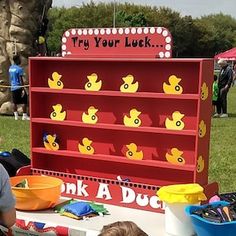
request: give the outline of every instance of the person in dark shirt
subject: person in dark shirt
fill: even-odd
[[[233,79],[232,86],[235,86],[236,84],[236,61],[234,61],[233,66]]]
[[[219,93],[218,97],[217,106],[217,113],[213,116],[216,117],[224,118],[228,117],[227,108],[227,96],[229,89],[230,89],[233,77],[233,72],[229,65],[228,65],[226,60],[220,59],[218,62],[218,63],[221,68],[218,80]]]

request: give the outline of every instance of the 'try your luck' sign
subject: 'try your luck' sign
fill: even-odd
[[[97,29],[91,28],[86,29],[86,28],[73,29],[67,30],[64,34],[62,38],[62,56],[73,57],[123,57],[156,58],[170,58],[172,55],[172,38],[170,32],[166,28],[160,27],[141,27],[137,28],[101,28]]]

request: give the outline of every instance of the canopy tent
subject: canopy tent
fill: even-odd
[[[233,48],[224,52],[218,54],[214,56],[215,61],[216,60],[221,59],[230,60],[234,61],[232,60],[236,60],[236,47],[234,48]]]

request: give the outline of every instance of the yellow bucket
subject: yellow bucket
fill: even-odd
[[[157,194],[161,200],[165,203],[165,229],[168,234],[175,236],[187,236],[194,235],[194,230],[191,223],[191,218],[187,217],[184,211],[185,207],[192,204],[200,204],[201,201],[207,199],[203,192],[203,188],[198,184],[180,184],[178,185],[173,185],[161,187],[157,192]]]
[[[172,185],[161,187],[157,192],[157,194],[161,200],[167,203],[178,203],[195,204],[208,199],[206,197],[203,191],[204,189],[198,184],[180,184],[178,185]]]

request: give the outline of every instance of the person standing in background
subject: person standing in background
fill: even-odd
[[[232,86],[235,86],[236,84],[236,61],[234,61],[233,66],[233,79]]]
[[[218,80],[219,94],[217,104],[217,113],[213,116],[216,117],[224,118],[228,117],[227,108],[227,95],[231,85],[233,78],[233,72],[226,60],[222,59],[221,58],[218,62],[218,63],[221,68]]]
[[[213,117],[216,112],[217,103],[218,99],[219,90],[218,85],[218,80],[217,75],[214,75],[214,79],[212,87],[212,107]]]
[[[26,112],[27,106],[28,97],[26,91],[23,86],[24,86],[23,77],[23,68],[19,65],[21,64],[21,60],[19,55],[14,55],[13,58],[14,64],[11,65],[9,69],[9,78],[11,86],[12,98],[14,106],[14,108],[13,106],[15,120],[19,120],[18,119],[17,105],[22,104],[23,113],[22,120],[29,120],[29,118]]]

